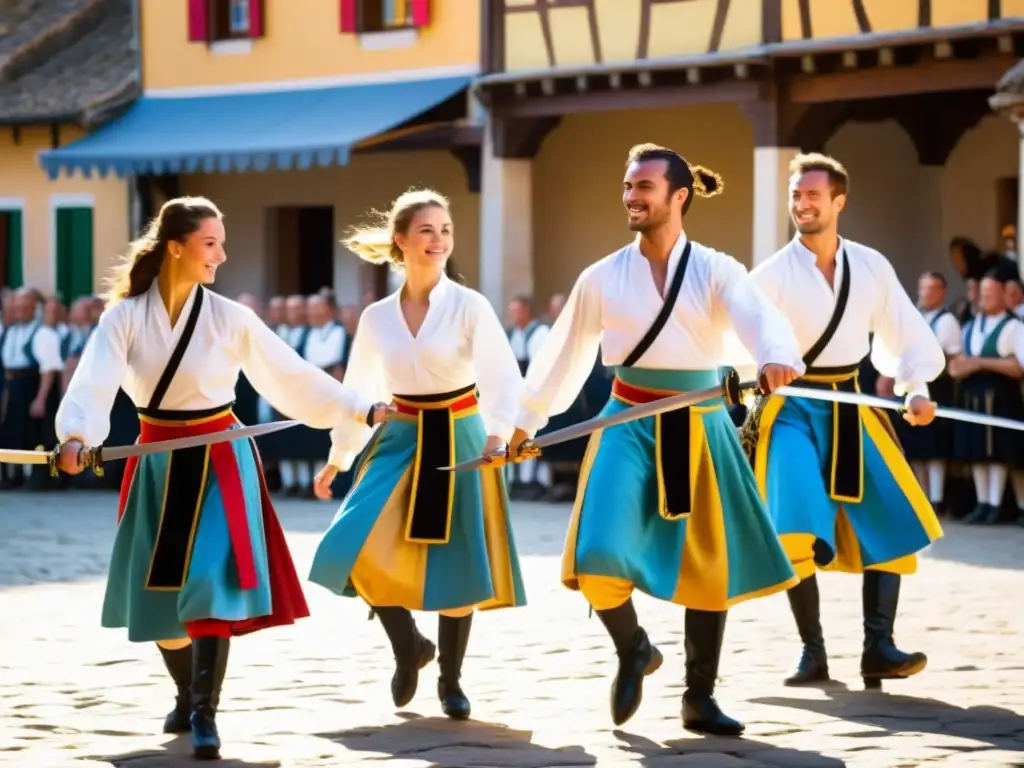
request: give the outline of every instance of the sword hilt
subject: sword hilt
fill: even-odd
[[[102,446],[99,446],[89,449],[85,457],[84,461],[86,468],[91,469],[96,477],[104,477],[102,450]]]

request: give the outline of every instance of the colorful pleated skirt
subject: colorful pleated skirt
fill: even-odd
[[[562,562],[562,582],[571,589],[580,589],[580,577],[599,576],[621,582],[657,598],[700,610],[721,611],[745,600],[778,592],[797,583],[794,572],[776,536],[722,396],[713,396],[691,407],[606,428],[592,434],[583,463]],[[619,367],[613,384],[612,395],[600,415],[609,415],[637,405],[683,392],[721,386],[721,375],[715,370],[674,371]]]
[[[765,500],[781,540],[800,578],[811,576],[817,568],[858,574],[868,569],[908,575],[916,571],[916,554],[943,535],[940,523],[905,458],[888,415],[874,408],[775,395],[763,400],[754,415],[757,430],[754,466],[760,492]],[[811,370],[793,386],[820,387],[852,392],[859,391],[856,368]]]
[[[362,598],[372,606],[398,606],[413,610],[436,611],[473,607],[483,610],[525,605],[526,599],[509,513],[508,497],[501,468],[446,473],[437,469],[479,457],[488,438],[478,407],[474,385],[458,391],[434,396],[394,396],[397,412],[378,429],[357,472],[356,479],[316,551],[309,579],[339,595]]]
[[[127,628],[130,641],[139,642],[214,635],[226,638],[291,623],[309,615],[302,588],[264,481],[260,458],[251,440],[238,440],[128,459],[121,488],[118,520],[102,612],[103,627]],[[145,443],[222,431],[240,426],[229,407],[209,412],[159,412],[159,418],[140,414],[140,442]]]

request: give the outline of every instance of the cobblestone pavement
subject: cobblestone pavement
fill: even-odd
[[[226,768],[254,766],[345,766],[363,763],[408,766],[703,766],[707,768],[838,766],[1024,765],[1024,663],[1021,659],[1024,529],[973,529],[953,523],[923,561],[920,574],[905,581],[897,637],[907,649],[925,649],[931,658],[928,670],[911,680],[888,683],[886,693],[864,692],[857,675],[861,637],[859,578],[823,575],[823,611],[833,674],[846,683],[828,689],[794,690],[780,685],[799,649],[784,595],[740,605],[730,614],[718,696],[726,711],[748,723],[744,739],[705,738],[682,731],[679,716],[682,669],[682,610],[641,597],[636,601],[643,621],[667,659],[648,684],[642,710],[621,730],[614,729],[607,709],[614,655],[597,619],[589,619],[583,598],[559,586],[559,559],[568,507],[518,503],[514,512],[530,603],[526,608],[478,615],[464,672],[465,687],[472,700],[474,721],[459,724],[441,718],[434,691],[435,664],[425,670],[416,699],[404,712],[395,713],[388,691],[392,663],[383,632],[361,602],[336,598],[312,584],[307,589],[314,616],[297,625],[238,640],[233,646],[220,720]],[[129,644],[122,633],[98,627],[103,579],[114,520],[114,497],[104,493],[29,495],[3,493],[0,504],[0,763],[31,768],[122,766],[137,768],[190,765],[187,739],[159,733],[174,692],[154,646]],[[334,504],[288,501],[278,506],[303,576]],[[433,634],[435,617],[424,614],[420,626]]]

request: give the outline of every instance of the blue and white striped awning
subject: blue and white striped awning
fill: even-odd
[[[299,90],[188,97],[142,97],[124,116],[67,146],[39,153],[39,162],[52,180],[62,172],[122,176],[149,174],[235,172],[300,169],[348,164],[353,146],[392,129],[465,90],[472,80],[467,76]]]

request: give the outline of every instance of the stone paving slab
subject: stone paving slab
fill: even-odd
[[[560,587],[558,563],[569,511],[565,505],[515,504],[513,512],[530,604],[525,608],[478,614],[464,670],[464,686],[473,703],[473,721],[458,724],[441,717],[435,694],[436,664],[425,668],[416,699],[402,712],[395,712],[388,693],[393,661],[383,632],[360,601],[337,598],[313,584],[306,589],[314,617],[296,624],[234,641],[220,721],[226,768],[380,765],[407,768],[446,766],[547,768],[554,766],[700,766],[704,768],[799,768],[847,766],[1024,766],[1024,529],[947,526],[947,537],[925,554],[919,575],[905,580],[896,638],[905,648],[929,653],[929,668],[911,680],[886,683],[885,693],[864,692],[857,674],[861,639],[859,578],[830,574],[822,575],[823,615],[833,675],[842,681],[824,689],[788,689],[781,685],[800,651],[784,595],[743,604],[730,612],[718,694],[724,709],[748,724],[742,739],[705,738],[682,731],[678,712],[682,689],[682,610],[641,596],[636,599],[642,621],[667,658],[663,668],[647,681],[642,709],[622,730],[614,729],[608,711],[609,685],[615,669],[613,649],[580,595]],[[112,766],[163,768],[192,765],[187,738],[160,734],[162,719],[172,702],[173,689],[154,646],[128,643],[123,633],[98,627],[105,569],[114,525],[114,495],[88,492],[40,495],[4,493],[0,505],[0,765],[47,768]],[[300,573],[304,577],[318,539],[336,509],[332,503],[285,501],[278,505]],[[418,620],[425,634],[436,633],[436,617],[423,613]]]

